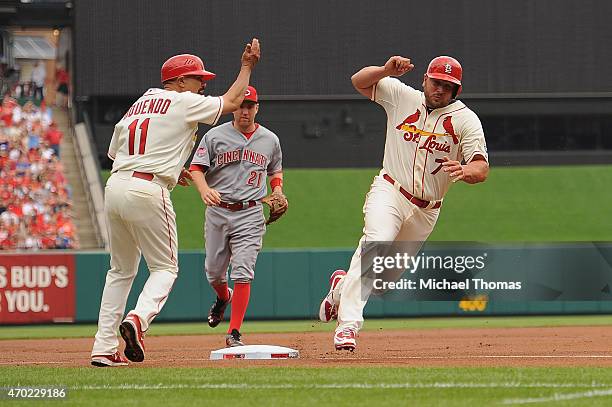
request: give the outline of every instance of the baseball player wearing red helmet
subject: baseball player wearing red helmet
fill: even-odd
[[[395,78],[415,69],[410,59],[394,55],[382,66],[365,67],[352,76],[352,83],[357,91],[383,107],[388,115],[383,168],[373,181],[364,206],[364,233],[352,258],[348,272],[337,270],[331,275],[329,291],[320,305],[319,317],[324,323],[336,318],[338,323],[334,336],[334,345],[337,350],[355,350],[356,337],[363,324],[363,311],[373,287],[361,283],[361,260],[366,242],[412,242],[413,257],[431,233],[439,215],[442,200],[452,183],[459,181],[473,184],[485,181],[489,170],[484,132],[478,116],[456,97],[461,93],[463,69],[455,58],[440,55],[431,61],[423,78],[423,91],[416,90]]]
[[[241,58],[241,68],[236,80],[222,97],[202,96],[207,81],[216,75],[205,69],[203,61],[195,55],[183,54],[171,57],[163,65],[161,71],[162,88],[150,88],[132,105],[115,127],[107,155],[114,161],[105,190],[105,217],[109,226],[111,260],[101,301],[98,326],[91,356],[92,365],[102,367],[127,365],[127,361],[118,350],[117,329],[125,341],[125,357],[134,362],[142,362],[145,356],[144,335],[152,321],[164,306],[178,273],[176,220],[169,194],[176,184],[187,185],[192,175],[183,167],[194,146],[198,123],[215,124],[221,115],[233,112],[240,107],[254,67],[259,60],[260,50],[258,39],[253,39],[245,48]],[[122,320],[128,296],[143,253],[150,273],[134,309]]]

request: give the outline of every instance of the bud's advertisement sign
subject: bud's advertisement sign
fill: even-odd
[[[44,255],[32,254],[30,255],[0,255],[0,324],[12,324],[50,322],[70,322],[74,320],[75,314],[75,268],[73,255]]]

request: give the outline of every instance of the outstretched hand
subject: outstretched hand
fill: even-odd
[[[259,42],[257,38],[253,38],[252,42],[247,44],[244,51],[242,55],[241,62],[243,66],[249,66],[252,70],[259,60],[260,56],[260,46]]]
[[[401,76],[415,68],[413,64],[412,64],[410,59],[399,56],[393,56],[385,63],[384,68],[388,76]]]

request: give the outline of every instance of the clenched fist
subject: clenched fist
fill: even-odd
[[[399,56],[392,56],[384,65],[385,72],[390,76],[397,76],[395,77],[401,76],[406,73],[414,69],[414,65],[412,64],[410,59]]]

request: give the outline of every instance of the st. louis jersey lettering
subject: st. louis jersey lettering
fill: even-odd
[[[477,155],[481,155],[488,160],[483,129],[477,116],[462,102],[458,100],[445,107],[430,111],[426,108],[424,94],[402,83],[397,79],[388,77],[379,81],[374,89],[373,100],[385,108],[388,117],[383,169],[413,195],[421,199],[430,201],[443,199],[452,182],[447,173],[441,171],[443,157],[447,156],[452,160],[469,162]]]

